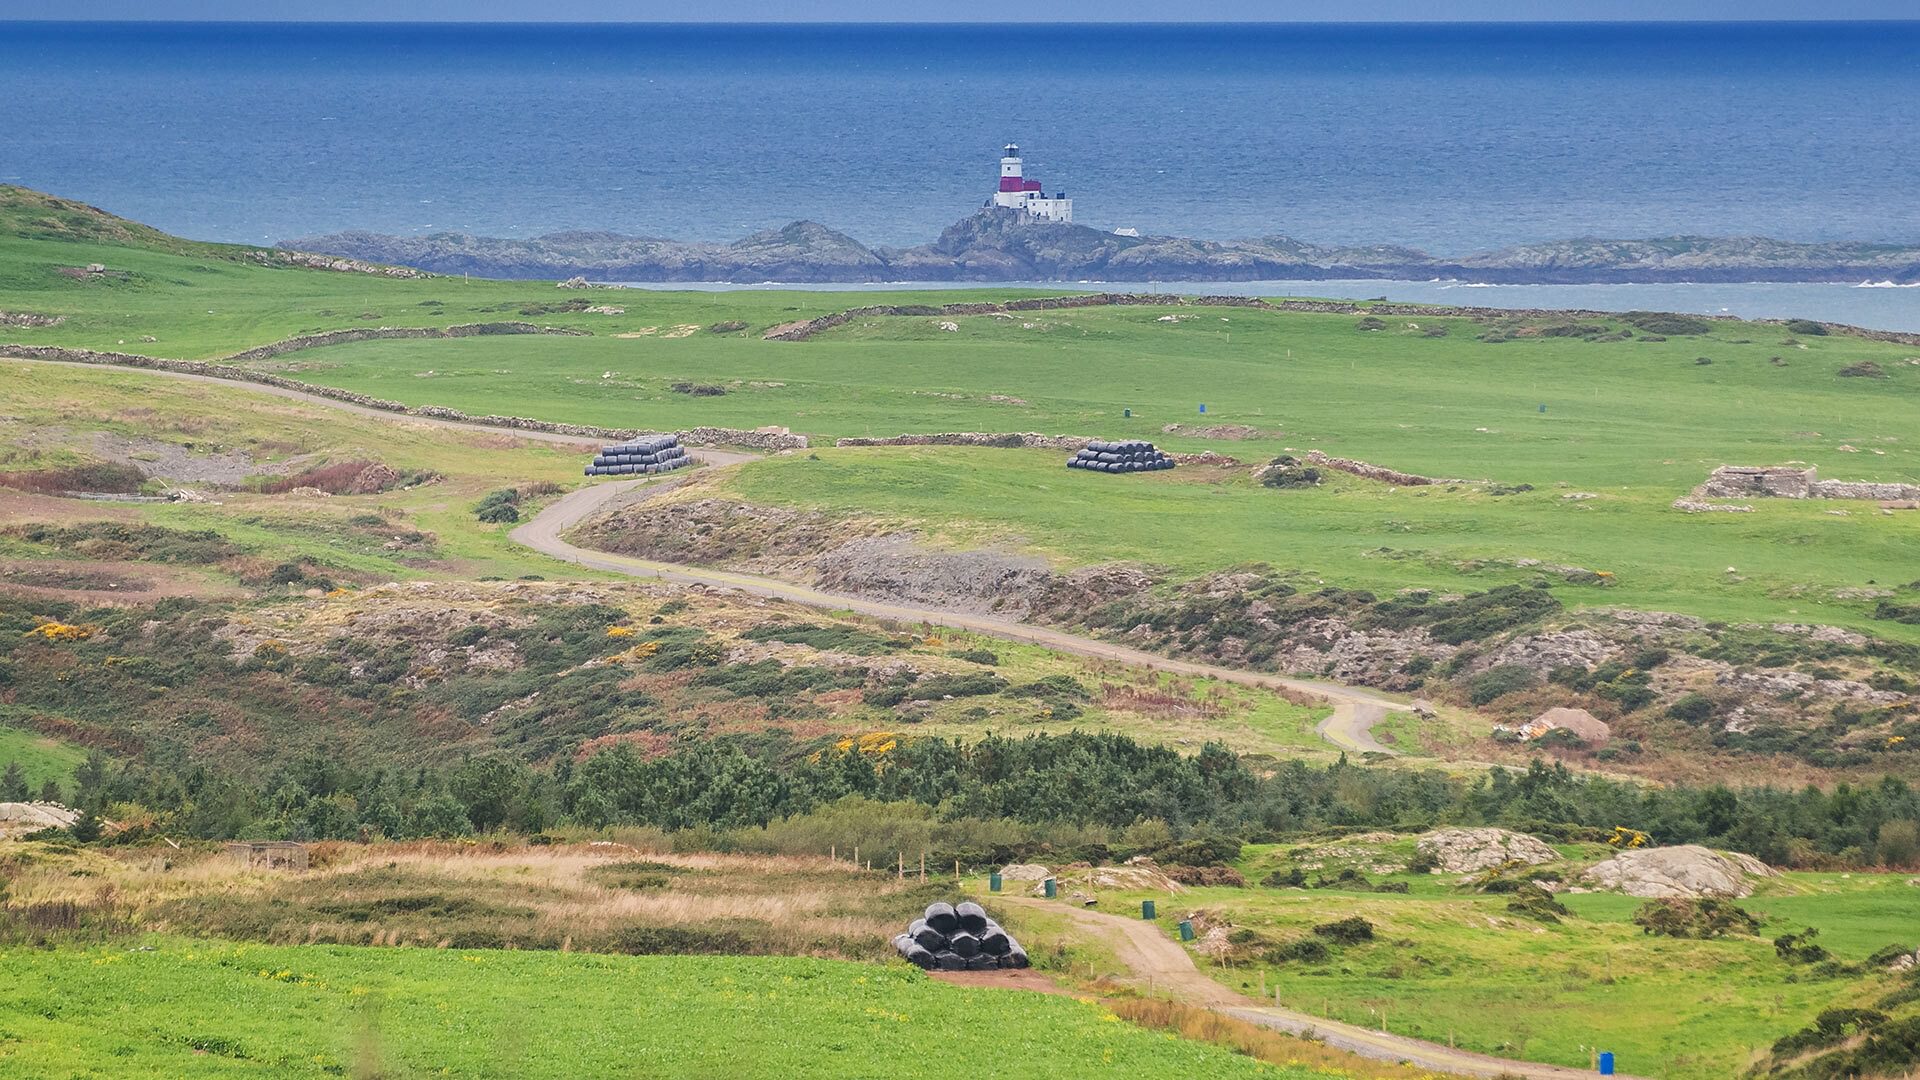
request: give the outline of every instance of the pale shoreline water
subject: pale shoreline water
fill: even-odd
[[[1456,281],[1355,280],[1190,282],[1087,281],[1081,282],[913,282],[814,284],[686,282],[611,282],[619,287],[664,291],[730,291],[753,290],[872,292],[1004,289],[1032,289],[1057,293],[1095,291],[1160,292],[1187,295],[1234,295],[1362,300],[1384,297],[1391,301],[1479,307],[1615,311],[1652,310],[1757,318],[1806,318],[1878,330],[1920,332],[1920,286],[1879,283],[1698,283],[1547,285],[1482,284]]]

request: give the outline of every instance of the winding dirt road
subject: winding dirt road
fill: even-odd
[[[1070,903],[1003,894],[994,898],[994,903],[1066,915],[1078,933],[1101,941],[1130,972],[1128,981],[1155,994],[1165,992],[1181,1002],[1294,1035],[1311,1036],[1333,1047],[1376,1060],[1403,1061],[1424,1068],[1472,1077],[1516,1077],[1525,1080],[1576,1080],[1596,1075],[1590,1070],[1497,1058],[1418,1039],[1317,1017],[1250,998],[1233,991],[1200,972],[1187,948],[1169,938],[1155,923],[1087,910]],[[1622,1080],[1636,1079],[1620,1073]]]
[[[610,481],[579,489],[554,502],[509,535],[515,541],[556,558],[590,568],[684,584],[698,584],[900,622],[917,622],[971,631],[1005,639],[1038,644],[1057,651],[1256,687],[1309,693],[1325,698],[1334,710],[1316,729],[1330,744],[1353,753],[1398,754],[1372,737],[1370,728],[1389,711],[1407,711],[1408,706],[1350,686],[1284,677],[1169,658],[1129,647],[1011,620],[907,604],[832,594],[787,581],[743,573],[659,562],[580,548],[565,541],[564,534],[589,517],[665,490],[679,478],[663,481]],[[702,450],[695,456],[711,465],[729,465],[752,459],[754,455]]]

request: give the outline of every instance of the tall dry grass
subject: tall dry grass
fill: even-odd
[[[436,841],[386,844],[313,844],[308,872],[251,869],[215,850],[104,854],[97,851],[50,852],[14,868],[11,891],[14,904],[90,903],[104,888],[113,890],[116,914],[130,928],[269,942],[569,949],[578,951],[744,953],[878,958],[887,955],[887,943],[939,889],[822,857],[677,853],[606,841],[546,846]]]
[[[1177,1033],[1184,1038],[1216,1044],[1272,1064],[1319,1069],[1332,1075],[1360,1080],[1449,1080],[1457,1074],[1439,1073],[1402,1064],[1373,1060],[1327,1046],[1311,1039],[1293,1036],[1215,1012],[1161,998],[1115,998],[1103,1002],[1114,1014],[1143,1027]]]

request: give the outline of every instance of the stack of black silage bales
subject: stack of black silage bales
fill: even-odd
[[[1093,441],[1067,461],[1067,468],[1109,473],[1128,473],[1165,470],[1175,468],[1174,460],[1149,442],[1135,440],[1118,442]]]
[[[970,902],[955,905],[939,902],[927,906],[923,918],[915,920],[906,932],[893,938],[894,947],[905,959],[924,969],[952,971],[1029,967],[1029,958],[1024,948],[991,919],[980,905]]]
[[[692,464],[694,460],[688,456],[677,435],[668,434],[634,440],[616,445],[605,446],[585,470],[586,476],[624,476],[660,474]]]

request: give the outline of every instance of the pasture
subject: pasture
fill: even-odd
[[[12,1075],[163,1078],[230,1076],[550,1077],[909,1078],[1068,1075],[1088,1077],[1311,1077],[1311,1070],[1269,1066],[1220,1048],[1136,1028],[1094,1004],[1066,997],[949,986],[901,964],[878,966],[808,958],[622,957],[569,953],[225,944],[160,937],[137,946],[0,951],[0,1067]]]

